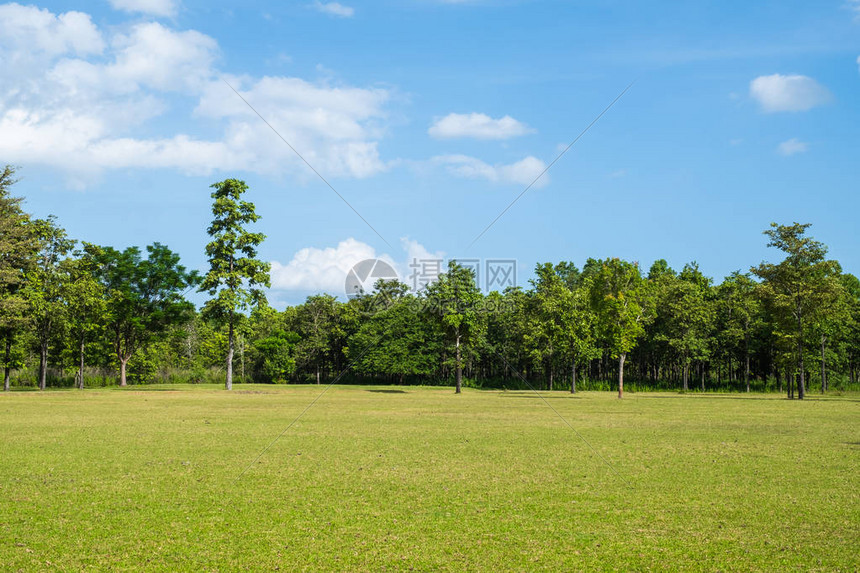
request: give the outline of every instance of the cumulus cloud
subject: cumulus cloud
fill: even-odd
[[[109,0],[111,5],[115,9],[122,10],[128,12],[136,12],[155,16],[170,17],[176,14],[178,6],[176,0]]]
[[[806,152],[808,149],[808,144],[799,140],[796,138],[791,138],[791,139],[781,142],[777,148],[778,153],[784,156],[789,156]]]
[[[344,18],[351,18],[354,14],[354,8],[335,2],[322,2],[318,0],[311,5],[318,11],[331,15]]]
[[[304,248],[295,253],[291,260],[286,265],[273,260],[271,271],[271,283],[273,289],[305,291],[321,291],[337,294],[343,293],[346,276],[350,269],[357,263],[366,259],[381,258],[391,263],[390,257],[386,255],[377,256],[375,248],[352,237],[338,243],[336,247],[319,248],[313,247]]]
[[[445,257],[443,251],[432,252],[419,242],[403,236],[400,242],[406,261],[396,261],[389,253],[377,253],[372,246],[352,238],[341,241],[334,247],[319,248],[315,247],[304,248],[295,253],[289,262],[283,264],[277,261],[272,262],[271,274],[272,288],[276,290],[307,292],[326,292],[336,295],[344,294],[346,276],[355,264],[367,259],[380,259],[391,265],[397,272],[402,282],[412,286],[410,276],[414,271],[410,266],[415,261],[441,260]]]
[[[88,14],[72,11],[56,15],[45,9],[12,3],[0,5],[0,52],[3,56],[4,68],[22,60],[29,62],[40,56],[57,56],[63,54],[72,54],[82,56],[101,53],[105,44],[101,34]]]
[[[514,183],[522,185],[530,185],[546,168],[546,164],[541,160],[533,156],[529,156],[519,161],[508,164],[499,164],[491,165],[479,159],[465,155],[445,155],[432,158],[432,162],[445,166],[450,173],[457,176],[470,179],[482,179],[495,183]],[[534,183],[535,188],[545,186],[550,180],[546,173]]]
[[[430,136],[441,139],[458,138],[472,138],[486,140],[498,140],[512,138],[535,132],[531,128],[508,115],[498,119],[494,119],[487,115],[480,113],[460,114],[452,113],[442,118],[437,119],[427,132]]]
[[[195,30],[178,31],[153,21],[101,32],[86,14],[74,11],[56,15],[46,10],[12,4],[0,6],[0,105],[0,153],[7,161],[53,165],[78,174],[114,168],[172,168],[191,173],[241,169],[263,173],[307,173],[307,168],[220,78],[224,76],[215,66],[219,53],[217,41]],[[366,177],[388,168],[378,153],[378,141],[384,136],[388,90],[354,87],[287,77],[240,77],[226,78],[310,163],[327,176]],[[217,137],[205,139],[167,127],[163,133],[140,135],[139,128],[189,102],[195,107],[188,120],[204,120],[208,131],[215,125]]]
[[[805,111],[826,103],[832,99],[830,92],[811,78],[803,75],[787,75],[775,74],[767,76],[760,76],[750,82],[750,96],[756,100],[764,112],[790,112]]]

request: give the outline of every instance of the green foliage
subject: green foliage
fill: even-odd
[[[91,244],[85,244],[85,252],[98,265],[96,273],[107,298],[107,329],[111,335],[114,352],[120,367],[120,384],[125,385],[125,366],[138,349],[144,349],[153,340],[163,335],[171,326],[188,322],[193,317],[194,306],[184,299],[184,294],[200,282],[196,271],[189,272],[179,262],[179,256],[160,243],[156,243],[146,248],[148,256],[144,260],[138,247],[130,247],[121,252],[111,247],[101,247]]]
[[[235,314],[257,305],[266,299],[262,288],[270,286],[270,265],[257,259],[257,249],[265,238],[265,234],[249,232],[246,227],[261,218],[256,214],[254,204],[240,199],[249,188],[242,180],[228,179],[210,186],[215,190],[211,195],[213,200],[212,211],[214,218],[207,231],[212,240],[205,246],[210,268],[200,284],[199,290],[213,297],[206,303],[205,310],[208,316],[229,322]]]
[[[228,325],[228,346],[226,356],[226,388],[231,390],[234,346],[234,332],[240,321],[242,311],[266,303],[262,288],[270,286],[270,264],[257,259],[257,249],[264,239],[265,235],[248,231],[247,226],[259,220],[254,204],[240,199],[249,187],[242,180],[228,179],[210,186],[216,190],[211,194],[213,200],[212,211],[214,218],[207,231],[212,240],[205,246],[210,268],[200,284],[199,291],[208,293],[211,297],[204,306],[204,315]]]
[[[804,343],[810,328],[817,318],[827,315],[827,308],[832,308],[834,300],[839,297],[840,286],[837,278],[841,270],[837,262],[825,259],[827,251],[826,245],[804,235],[810,224],[779,225],[773,222],[770,229],[764,232],[770,239],[768,246],[775,247],[785,253],[785,259],[777,264],[764,262],[750,270],[763,281],[761,288],[762,296],[769,301],[779,329],[779,334],[793,349],[798,379],[798,396],[802,399],[806,391],[805,385],[806,371],[804,363],[806,348]]]
[[[441,345],[431,324],[415,313],[416,301],[412,295],[405,295],[405,289],[397,288],[393,296],[391,291],[380,294],[388,300],[389,306],[367,319],[357,332],[350,337],[346,353],[354,370],[369,377],[380,375],[402,384],[405,377],[420,376],[431,376],[439,365],[441,356]]]
[[[625,355],[634,348],[638,340],[644,333],[644,327],[649,318],[650,303],[645,283],[636,264],[614,258],[602,262],[591,283],[591,302],[599,321],[599,336],[613,357]]]
[[[285,383],[295,370],[296,362],[293,356],[295,345],[301,339],[296,333],[279,330],[272,333],[267,337],[258,340],[254,343],[257,359],[256,370],[261,380],[266,382]]]
[[[455,392],[460,393],[462,382],[463,355],[472,351],[483,333],[485,324],[479,315],[482,300],[482,296],[475,282],[474,272],[453,260],[449,262],[447,272],[440,275],[438,280],[428,285],[426,296],[428,303],[426,314],[431,320],[435,320],[448,335],[449,350],[453,352],[453,365],[455,369]]]

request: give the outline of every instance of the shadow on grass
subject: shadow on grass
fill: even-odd
[[[559,394],[554,393],[550,394],[547,390],[541,391],[520,390],[514,391],[500,392],[499,397],[511,398],[548,399],[578,399],[581,397],[577,394],[571,394],[569,393]]]
[[[631,396],[635,396],[639,398],[653,399],[686,397],[695,398],[709,398],[733,400],[789,400],[784,396],[775,394],[765,395],[730,395],[688,392],[690,393],[668,393],[665,395],[638,395],[634,393],[630,393]],[[860,398],[813,395],[814,396],[807,395],[803,401],[810,402],[827,402],[831,401],[860,402]]]
[[[398,389],[366,389],[367,392],[379,393],[394,394],[403,394],[408,393],[407,391]]]

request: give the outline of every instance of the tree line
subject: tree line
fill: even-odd
[[[342,301],[328,294],[311,295],[304,303],[278,311],[267,304],[263,289],[269,285],[269,266],[256,256],[265,235],[248,230],[259,218],[252,203],[242,200],[248,186],[233,178],[214,184],[210,241],[205,248],[210,270],[202,273],[184,268],[178,255],[162,244],[120,249],[71,240],[53,217],[39,220],[24,212],[21,199],[12,195],[15,170],[8,166],[0,173],[0,335],[5,391],[12,386],[77,386],[158,382],[225,382],[229,390],[234,380],[264,383],[372,383],[453,385],[458,393],[462,386],[616,391],[623,397],[625,378],[629,388],[716,391],[779,391],[801,399],[811,390],[856,389],[860,339],[860,281],[827,257],[827,247],[806,234],[809,224],[771,225],[764,234],[783,259],[778,263],[763,262],[745,272],[736,271],[716,285],[693,261],[677,271],[660,259],[646,271],[636,263],[615,258],[587,260],[581,270],[571,262],[538,264],[528,286],[484,294],[477,288],[472,270],[451,261],[445,273],[416,294],[397,280],[378,280],[373,291]],[[200,310],[185,297],[194,290],[210,295]]]

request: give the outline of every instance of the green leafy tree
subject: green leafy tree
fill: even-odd
[[[598,317],[599,332],[611,355],[618,360],[618,397],[623,398],[624,365],[628,354],[636,345],[638,340],[645,332],[644,327],[649,318],[650,306],[647,287],[637,264],[614,258],[599,262],[599,268],[595,269],[590,296],[592,305]]]
[[[833,274],[822,279],[821,290],[812,320],[811,331],[819,347],[820,352],[819,357],[821,392],[825,393],[828,389],[828,365],[831,359],[837,359],[829,351],[830,347],[845,337],[851,316],[851,303],[849,294],[845,288],[846,283],[839,274]]]
[[[841,276],[843,289],[845,293],[847,310],[846,315],[846,321],[844,334],[845,338],[846,357],[849,381],[852,384],[857,384],[858,380],[857,371],[860,360],[860,280],[852,274],[846,273]]]
[[[473,344],[480,339],[482,323],[479,316],[479,306],[483,297],[475,283],[474,271],[449,260],[447,272],[440,275],[439,279],[426,287],[426,297],[428,304],[426,311],[433,319],[437,321],[446,333],[454,351],[455,383],[455,393],[461,393],[462,383],[463,357],[465,350],[471,350]]]
[[[68,239],[64,230],[57,225],[54,216],[44,220],[37,220],[33,223],[40,247],[36,263],[28,274],[25,289],[25,297],[27,301],[27,313],[30,319],[30,325],[35,336],[39,353],[38,386],[43,391],[46,386],[49,345],[60,329],[64,326],[63,322],[65,318],[64,287],[69,279],[64,275],[62,262],[74,245],[74,241]]]
[[[418,307],[416,297],[407,293],[408,287],[397,281],[380,281],[376,284],[374,296],[382,299],[373,307],[382,309],[367,318],[357,332],[351,336],[346,350],[347,356],[357,371],[367,375],[383,375],[402,384],[406,376],[426,376],[432,374],[438,362],[440,348],[428,323],[421,320],[416,311]]]
[[[75,379],[76,387],[83,390],[87,344],[97,338],[104,331],[107,302],[103,285],[97,280],[98,264],[92,253],[87,251],[85,246],[84,250],[76,253],[76,257],[67,259],[63,262],[66,281],[63,291],[67,314],[67,319],[72,348],[76,351],[78,368]]]
[[[777,248],[785,253],[785,259],[777,264],[763,262],[750,271],[763,280],[764,294],[771,299],[785,337],[792,343],[798,379],[798,398],[803,400],[806,390],[805,341],[821,304],[833,296],[833,290],[837,283],[828,279],[839,274],[838,262],[826,259],[827,247],[822,243],[806,235],[806,230],[812,225],[795,223],[791,225],[779,225],[775,223],[763,233],[769,237],[768,246]]]
[[[577,370],[580,365],[597,356],[597,350],[595,344],[595,334],[596,318],[589,304],[589,293],[590,285],[583,281],[574,286],[565,293],[565,303],[562,316],[563,329],[562,334],[562,340],[567,349],[571,366],[571,379],[570,392],[576,394]]]
[[[40,244],[29,216],[21,209],[22,198],[11,196],[11,188],[15,181],[15,168],[7,165],[0,172],[0,338],[3,342],[4,352],[4,391],[10,390],[10,375],[13,363],[12,347],[16,336],[26,324],[27,301],[23,292],[27,276],[35,265]]]
[[[708,355],[710,337],[714,316],[708,295],[710,281],[701,275],[694,263],[686,266],[677,278],[667,281],[667,288],[659,310],[666,316],[666,326],[667,342],[680,358],[682,367],[682,384],[685,391],[689,389],[689,370],[692,361],[697,360],[703,363]],[[704,376],[702,376],[702,388],[704,391]]]
[[[214,218],[207,231],[212,240],[205,246],[210,268],[200,286],[200,291],[208,293],[212,298],[205,303],[204,311],[206,315],[226,324],[228,332],[228,346],[226,360],[226,389],[232,389],[233,359],[235,347],[235,331],[243,312],[262,303],[266,298],[261,288],[270,286],[270,264],[258,259],[258,248],[265,238],[265,234],[249,232],[247,227],[261,218],[256,213],[254,204],[241,199],[248,187],[242,180],[227,179],[210,186],[215,190],[211,195],[213,200],[212,211]]]
[[[300,338],[298,334],[281,330],[276,330],[264,338],[256,340],[254,344],[256,352],[256,370],[264,381],[280,383],[284,382],[294,373],[296,365],[293,349]]]
[[[536,278],[530,281],[533,288],[528,299],[526,314],[527,322],[524,339],[531,356],[537,363],[542,365],[542,369],[547,376],[547,389],[551,391],[553,387],[554,361],[558,353],[565,349],[566,326],[564,322],[567,303],[568,291],[563,281],[551,263],[539,263],[535,269]]]
[[[296,310],[294,331],[299,334],[300,340],[295,347],[299,365],[304,368],[310,368],[315,375],[316,384],[321,383],[323,369],[329,363],[332,354],[339,312],[339,304],[336,298],[327,294],[310,296]]]
[[[720,316],[722,336],[720,340],[721,346],[727,351],[740,347],[742,351],[744,366],[744,381],[746,392],[750,392],[750,365],[752,338],[760,318],[761,311],[759,298],[756,291],[756,284],[749,275],[736,271],[727,277],[717,289],[717,311]]]
[[[162,244],[155,243],[146,248],[148,256],[144,260],[138,247],[130,247],[121,252],[113,248],[86,244],[84,248],[98,266],[97,276],[107,296],[107,329],[111,336],[114,354],[119,365],[120,386],[127,386],[127,364],[138,349],[145,348],[151,341],[165,333],[170,326],[188,322],[193,316],[193,305],[184,298],[184,293],[200,283],[196,271],[189,272],[179,263],[180,257]]]

